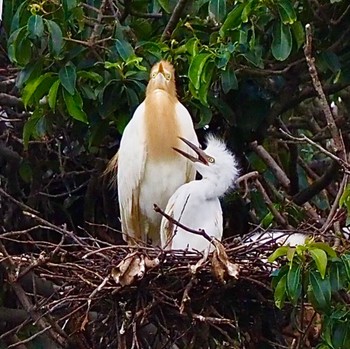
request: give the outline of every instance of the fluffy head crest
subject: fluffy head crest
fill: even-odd
[[[207,148],[203,151],[210,157],[208,165],[198,164],[196,163],[195,165],[203,177],[209,179],[217,184],[217,186],[223,192],[217,196],[223,195],[226,190],[234,185],[239,175],[240,170],[237,162],[235,157],[232,152],[228,149],[225,143],[220,139],[211,134],[206,137]]]

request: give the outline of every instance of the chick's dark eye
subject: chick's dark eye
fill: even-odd
[[[208,162],[211,163],[215,163],[215,159],[212,157],[208,157]]]

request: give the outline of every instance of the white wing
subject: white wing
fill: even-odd
[[[122,232],[128,236],[123,235],[125,241],[130,241],[130,238],[142,239],[141,222],[138,199],[139,197],[139,187],[144,171],[146,159],[146,142],[143,124],[144,118],[145,105],[143,101],[136,110],[132,118],[126,127],[123,133],[118,154],[118,171],[117,175],[118,185],[118,195],[120,210],[122,225]]]

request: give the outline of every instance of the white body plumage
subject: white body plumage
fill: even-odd
[[[178,137],[185,137],[194,143],[198,144],[191,117],[187,110],[176,98],[174,72],[170,63],[162,61],[153,67],[151,73],[151,79],[148,85],[145,100],[136,110],[131,120],[125,129],[122,137],[118,154],[118,171],[117,175],[118,189],[118,195],[123,233],[126,241],[133,243],[139,240],[150,242],[154,245],[158,245],[160,241],[159,233],[161,218],[153,209],[153,204],[157,204],[160,208],[164,209],[171,195],[183,184],[195,178],[195,168],[185,158],[173,151],[172,147],[180,147],[184,150],[190,151],[189,147],[181,142]]]
[[[216,138],[209,136],[207,140],[207,147],[205,152],[200,149],[193,148],[197,153],[199,157],[197,158],[181,153],[192,161],[197,170],[202,176],[202,180],[196,180],[181,186],[170,199],[165,212],[186,227],[197,230],[202,229],[211,237],[221,240],[223,231],[223,222],[222,211],[219,199],[233,185],[239,174],[238,167],[234,157],[227,149],[224,143]],[[163,248],[170,249],[184,249],[188,248],[193,250],[204,251],[210,246],[210,242],[203,237],[189,232],[171,223],[164,217],[161,224],[161,243]]]

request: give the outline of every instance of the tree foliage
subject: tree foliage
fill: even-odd
[[[327,232],[340,233],[342,226],[349,223],[349,192],[347,172],[350,168],[345,155],[349,151],[350,65],[349,21],[350,7],[346,0],[207,0],[192,1],[154,0],[90,0],[86,2],[75,0],[5,1],[2,44],[6,57],[1,58],[17,70],[6,69],[0,87],[1,110],[0,129],[3,133],[0,145],[0,181],[8,194],[56,224],[65,224],[78,235],[82,226],[92,234],[114,242],[121,238],[104,227],[97,228],[91,223],[104,223],[113,227],[119,227],[114,197],[103,185],[101,174],[109,158],[117,151],[120,137],[134,110],[143,100],[150,67],[161,58],[170,60],[176,65],[178,97],[190,111],[201,140],[206,132],[214,132],[224,138],[239,158],[245,173],[256,169],[260,175],[258,180],[253,179],[247,195],[242,198],[233,192],[225,198],[224,207],[226,236],[248,232],[248,222],[264,227],[299,228],[323,234],[322,239],[327,240]],[[337,302],[349,285],[348,254],[340,252],[333,255],[326,246],[312,242],[294,250],[282,247],[275,256],[287,255],[287,267],[282,268],[274,278],[276,304],[281,307],[287,299],[298,308],[306,299],[322,314],[324,326],[320,348],[347,348],[350,336],[348,306]],[[32,226],[33,222],[11,200],[0,206],[0,222],[6,231],[18,230]],[[331,108],[334,124],[330,124],[325,103],[315,89],[312,79],[316,76],[306,61],[304,50],[307,24],[311,24],[312,48],[309,58],[315,61],[318,80]],[[43,228],[40,232],[42,238],[56,240]]]

